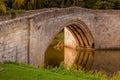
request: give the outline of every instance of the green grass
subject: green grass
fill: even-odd
[[[100,73],[98,73],[94,75],[88,72],[89,73],[84,73],[84,72],[80,70],[76,70],[72,68],[69,70],[65,69],[63,65],[61,67],[57,68],[50,69],[50,70],[42,68],[37,68],[29,65],[14,63],[3,63],[5,64],[0,64],[0,67],[4,68],[4,71],[0,72],[0,80],[107,80],[109,79],[105,77],[105,76]],[[118,76],[112,77],[114,78],[110,80],[120,80],[120,75],[116,75]]]

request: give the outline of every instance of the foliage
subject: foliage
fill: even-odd
[[[38,9],[45,8],[58,7],[60,7],[58,8],[63,7],[78,6],[87,8],[98,9],[120,9],[120,0],[0,0],[0,13],[4,13],[4,14],[8,12],[6,11],[10,9],[20,10],[22,9],[25,10]]]
[[[120,9],[120,0],[116,0],[114,3],[114,9]]]
[[[22,5],[23,7],[25,3],[25,0],[12,0],[12,8],[16,9],[20,9]]]
[[[120,80],[120,70],[119,72],[115,73],[111,80]]]
[[[10,9],[6,12],[9,14],[21,13],[25,12],[25,10],[20,10]]]
[[[97,0],[83,0],[80,2],[80,6],[87,8],[94,8],[95,4],[96,4]]]
[[[95,3],[95,8],[100,9],[113,9],[115,5],[115,0],[97,0],[96,5]]]
[[[64,42],[64,30],[63,30],[59,32],[55,37],[53,41],[50,45],[54,46],[58,44],[60,42]]]
[[[70,7],[71,6],[71,2],[72,1],[68,0],[66,2],[66,7]]]
[[[6,13],[6,6],[4,2],[4,0],[0,0],[0,13]]]

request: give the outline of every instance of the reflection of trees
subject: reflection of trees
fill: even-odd
[[[80,51],[76,57],[75,61],[74,62],[74,63],[78,69],[80,68],[86,71],[91,69],[93,62],[94,56],[94,52],[92,51],[87,51],[83,50],[85,51]]]

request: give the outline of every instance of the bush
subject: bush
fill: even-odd
[[[6,12],[9,14],[11,14],[22,13],[26,11],[24,10],[20,10],[10,9]]]
[[[6,12],[6,8],[5,3],[0,1],[0,14],[5,14]]]

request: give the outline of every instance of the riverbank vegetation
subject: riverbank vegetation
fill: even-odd
[[[86,73],[80,70],[77,70],[73,68],[69,69],[70,70],[65,69],[64,65],[62,65],[58,68],[53,68],[48,70],[48,69],[41,68],[37,68],[29,65],[24,64],[20,64],[11,62],[6,62],[8,63],[0,64],[0,68],[3,68],[3,71],[0,71],[0,80],[120,80],[120,73],[115,75],[111,78],[109,78],[102,73],[100,72],[93,74],[90,72],[88,72]]]
[[[52,7],[60,8],[69,7],[76,6],[88,8],[95,9],[120,9],[120,0],[0,0],[0,14],[6,14],[16,12],[20,12],[22,10],[31,10],[35,9],[48,8],[54,8]]]

